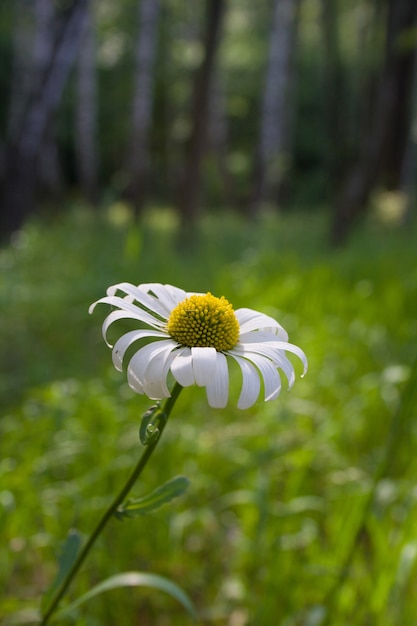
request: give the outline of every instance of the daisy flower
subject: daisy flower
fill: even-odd
[[[294,369],[285,352],[290,352],[299,357],[303,364],[305,374],[307,370],[307,360],[303,350],[288,342],[288,335],[282,326],[274,319],[264,314],[248,308],[233,310],[232,306],[223,296],[219,298],[210,294],[190,293],[171,285],[156,283],[141,284],[137,286],[127,283],[120,283],[107,288],[107,295],[91,305],[90,314],[99,303],[108,304],[115,308],[106,316],[102,329],[104,338],[108,346],[112,348],[113,365],[121,372],[126,352],[131,345],[138,342],[138,348],[129,361],[127,367],[128,384],[136,392],[157,400],[170,397],[167,379],[170,371],[175,380],[183,387],[194,385],[205,387],[209,406],[216,408],[224,408],[228,402],[229,382],[228,359],[233,359],[240,367],[243,381],[237,408],[246,409],[255,403],[263,386],[265,402],[277,398],[281,390],[280,370],[285,374],[290,389],[295,381]],[[122,319],[131,319],[139,321],[139,329],[124,333],[112,347],[107,338],[108,329],[115,322]]]

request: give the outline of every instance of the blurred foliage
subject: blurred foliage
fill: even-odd
[[[235,371],[229,408],[220,411],[208,408],[203,389],[184,390],[150,467],[131,495],[139,498],[180,473],[192,480],[186,495],[158,511],[136,520],[112,521],[69,594],[73,599],[106,577],[128,569],[153,572],[179,583],[192,598],[204,624],[312,626],[329,610],[331,625],[413,626],[415,622],[416,565],[416,411],[414,358],[417,335],[417,268],[413,234],[373,220],[357,232],[346,249],[334,253],[326,247],[325,215],[266,216],[257,224],[250,226],[231,214],[209,216],[202,221],[192,242],[179,239],[175,212],[155,206],[138,226],[132,222],[128,207],[118,203],[98,218],[81,207],[55,221],[46,218],[30,223],[1,254],[0,348],[3,360],[1,375],[0,464],[0,615],[4,624],[29,623],[32,610],[55,574],[56,557],[71,526],[87,534],[138,458],[140,416],[151,402],[130,392],[123,375],[113,370],[109,351],[99,334],[104,310],[88,316],[87,307],[115,282],[169,282],[187,289],[224,295],[237,307],[248,306],[275,316],[309,357],[309,374],[275,402],[258,404],[244,413],[235,408],[240,382]],[[71,623],[88,626],[120,623],[120,615],[130,623],[159,626],[189,624],[189,618],[171,598],[152,590],[115,590],[81,607]],[[354,545],[349,569],[343,569]]]

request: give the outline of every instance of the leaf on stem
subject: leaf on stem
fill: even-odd
[[[160,432],[160,426],[165,424],[167,419],[165,412],[161,410],[160,405],[156,404],[143,414],[139,432],[140,441],[145,446],[159,438]]]
[[[183,494],[188,487],[190,481],[185,476],[177,476],[162,485],[144,497],[129,499],[116,510],[115,515],[120,521],[126,518],[131,518],[146,514],[157,509]]]
[[[69,532],[58,558],[58,571],[54,581],[48,590],[44,594],[42,598],[42,608],[45,609],[48,605],[61,585],[76,559],[79,553],[81,545],[81,535],[78,530],[72,528]]]
[[[55,614],[55,617],[61,617],[70,613],[76,608],[92,598],[104,592],[121,587],[138,587],[143,586],[157,589],[166,593],[178,601],[187,611],[193,619],[197,619],[194,607],[188,595],[177,585],[168,579],[158,575],[139,572],[125,572],[106,579],[94,587],[89,591],[66,607]]]

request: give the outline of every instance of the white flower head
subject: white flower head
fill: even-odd
[[[89,312],[99,303],[105,303],[116,307],[107,316],[103,324],[103,336],[108,346],[112,348],[113,365],[121,372],[126,351],[134,342],[139,342],[139,346],[127,365],[127,378],[130,387],[136,392],[157,400],[170,397],[167,379],[169,372],[182,387],[197,385],[206,388],[208,402],[211,407],[222,408],[227,405],[229,386],[228,359],[233,358],[240,366],[243,380],[237,408],[244,409],[253,405],[259,396],[262,378],[265,401],[273,400],[279,395],[281,388],[280,370],[285,373],[290,389],[295,381],[294,369],[285,352],[291,352],[300,358],[304,367],[303,375],[307,370],[307,360],[303,350],[288,342],[288,335],[282,326],[274,319],[257,311],[246,308],[233,310],[232,305],[223,297],[219,298],[210,294],[188,293],[174,286],[155,283],[136,285],[121,283],[107,288],[107,295],[91,305]],[[122,335],[113,346],[107,341],[107,332],[111,324],[120,319],[132,319],[140,322],[140,327]],[[141,346],[141,340],[148,342]]]

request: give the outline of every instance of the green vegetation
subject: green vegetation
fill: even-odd
[[[54,223],[43,221],[30,224],[0,255],[2,275],[0,341],[3,364],[1,375],[2,416],[0,420],[0,616],[3,624],[30,623],[31,612],[56,573],[56,557],[71,527],[88,536],[96,520],[136,463],[141,448],[138,435],[140,417],[151,402],[130,392],[123,375],[115,371],[100,332],[105,308],[88,317],[87,308],[113,282],[168,282],[192,290],[224,295],[237,307],[246,306],[274,315],[309,356],[309,373],[273,403],[259,403],[244,413],[233,407],[239,391],[238,373],[228,409],[209,409],[202,389],[186,389],[181,395],[155,456],[131,496],[142,497],[178,474],[191,479],[187,493],[157,511],[129,520],[111,522],[68,595],[73,600],[108,576],[135,570],[158,574],[180,585],[193,601],[204,625],[316,626],[327,608],[331,625],[414,626],[417,562],[416,519],[416,416],[417,262],[411,233],[370,222],[354,235],[348,247],[337,251],[327,248],[326,217],[300,214],[264,218],[254,227],[229,214],[225,217],[213,214],[202,222],[193,241],[178,241],[175,214],[162,208],[149,213],[140,227],[133,224],[124,205],[117,205],[100,218],[80,209]],[[158,590],[135,588],[112,590],[79,607],[71,623],[88,626],[125,623],[158,626],[193,623],[180,604]]]

